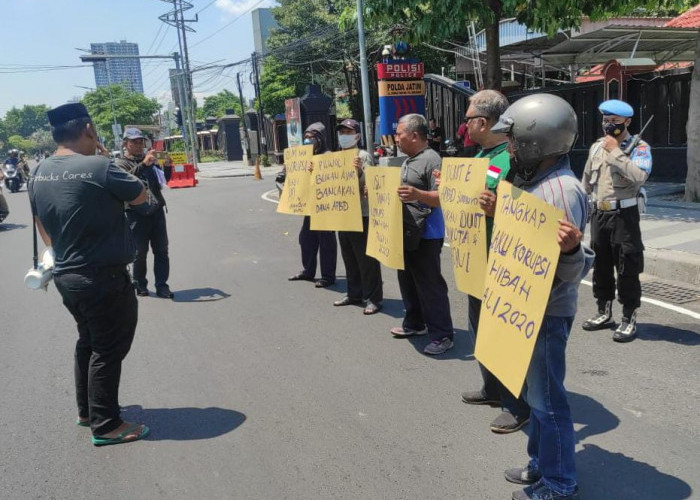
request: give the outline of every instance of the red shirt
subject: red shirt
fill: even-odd
[[[457,136],[463,138],[463,147],[475,146],[476,144],[469,136],[467,128],[467,123],[465,122],[460,125],[457,132]]]

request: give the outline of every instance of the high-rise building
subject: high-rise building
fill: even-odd
[[[254,36],[254,45],[256,53],[265,55],[268,51],[266,43],[270,33],[271,29],[279,27],[272,14],[271,9],[267,8],[260,8],[252,11],[252,15]]]
[[[143,82],[141,68],[140,59],[136,58],[115,58],[104,61],[98,61],[93,63],[96,86],[101,87],[113,84],[122,84],[126,89],[137,92],[143,93]],[[91,43],[91,54],[120,55],[139,55],[138,44],[134,43],[129,43],[124,40],[119,42],[95,43]]]

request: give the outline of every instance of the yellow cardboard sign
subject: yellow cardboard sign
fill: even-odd
[[[475,353],[475,357],[505,385],[511,393],[518,396],[523,386],[547,304],[560,253],[556,236],[559,226],[557,220],[564,217],[564,213],[536,196],[516,188],[502,180],[499,184],[493,232],[486,271],[486,276]]]
[[[186,164],[187,162],[187,157],[186,153],[182,152],[171,152],[169,153],[168,153],[171,158],[173,162],[173,165],[182,164]]]
[[[313,169],[310,198],[311,218],[310,230],[349,231],[361,232],[363,229],[358,174],[352,162],[357,155],[357,149],[352,149],[312,156]]]
[[[368,238],[366,250],[366,254],[373,257],[386,266],[395,269],[404,270],[403,226],[402,203],[398,196],[397,190],[401,183],[400,169],[396,167],[370,167],[365,169],[366,184],[368,188],[368,197],[370,214]]]
[[[405,81],[379,81],[378,83],[379,97],[394,96],[419,95],[425,95],[425,83],[421,80],[407,80]]]
[[[306,145],[284,149],[284,158],[286,170],[286,176],[282,192],[280,196],[280,202],[277,208],[277,212],[294,215],[310,215],[309,196],[311,189],[311,173],[308,168],[313,155],[313,145]]]
[[[478,298],[482,296],[487,257],[486,226],[485,215],[478,203],[480,193],[485,189],[485,180],[489,162],[489,158],[446,158],[442,160],[441,183],[439,188],[440,202],[444,218],[446,239],[450,246],[455,279],[458,290]]]

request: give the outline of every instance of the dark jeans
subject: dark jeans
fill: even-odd
[[[539,471],[545,484],[560,494],[569,494],[573,492],[576,484],[574,429],[564,382],[566,368],[565,357],[566,346],[574,317],[565,318],[545,316],[534,349],[533,354],[526,378],[525,397],[531,408],[527,450],[530,457],[530,466]]]
[[[138,304],[126,265],[106,268],[92,268],[54,276],[54,281],[66,307],[75,318],[79,335],[76,345],[74,368],[78,413],[81,418],[88,418],[94,435],[103,435],[116,429],[121,423],[118,395],[122,361],[130,350],[137,323]]]
[[[527,417],[530,413],[530,409],[522,393],[519,398],[515,398],[511,392],[485,367],[480,362],[479,364],[484,384],[481,392],[490,399],[496,399],[500,401],[503,409],[520,418]],[[475,345],[479,326],[481,303],[480,299],[468,296],[470,329],[473,333]]]
[[[427,327],[431,340],[439,340],[445,337],[452,339],[454,334],[449,302],[447,285],[441,273],[441,266],[440,255],[443,244],[443,239],[421,239],[417,249],[404,252],[404,270],[398,270],[398,279],[402,298],[406,312],[402,327],[420,330]]]
[[[375,304],[381,303],[383,299],[383,287],[380,263],[374,258],[366,254],[369,222],[369,217],[363,217],[363,232],[350,232],[342,231],[337,234],[340,245],[342,257],[345,265],[347,278],[347,296],[353,299],[369,300]]]
[[[305,215],[299,235],[299,243],[301,247],[301,254],[303,270],[302,273],[310,278],[314,278],[316,274],[317,262],[317,253],[320,251],[321,277],[331,282],[335,282],[336,276],[337,254],[337,245],[336,236],[334,231],[312,231],[310,228],[310,217]]]
[[[639,276],[644,267],[643,252],[643,246],[639,221],[639,214],[637,206],[633,206],[615,211],[602,211],[598,210],[593,213],[591,221],[591,246],[596,255],[593,272],[593,294],[600,304],[615,299],[615,290],[616,286],[615,271],[617,271],[617,288],[619,300],[623,305],[623,313],[629,316],[633,310],[641,306],[641,286]]]
[[[136,256],[133,266],[133,281],[140,288],[146,288],[148,282],[146,277],[147,271],[147,258],[149,243],[153,252],[155,283],[156,289],[167,285],[169,273],[168,239],[166,221],[164,210],[161,208],[151,215],[146,216],[137,214],[132,210],[127,211],[128,220],[136,243]]]

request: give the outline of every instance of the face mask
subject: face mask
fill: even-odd
[[[357,139],[356,135],[338,134],[338,140],[339,144],[342,149],[349,149],[353,147],[357,144]]]
[[[609,135],[615,138],[619,137],[625,131],[626,127],[624,123],[619,124],[611,123],[606,123],[603,129],[606,135]]]
[[[309,138],[304,138],[303,143],[305,145],[311,145],[313,144],[313,140]]]

